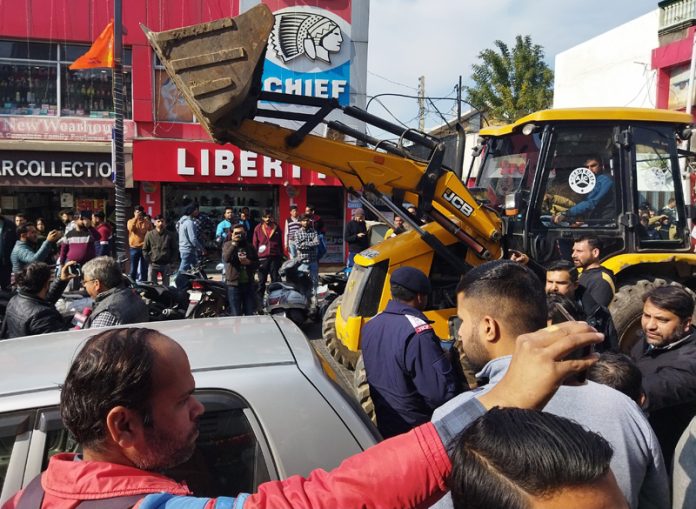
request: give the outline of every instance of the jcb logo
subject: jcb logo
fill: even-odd
[[[451,203],[454,207],[464,213],[465,216],[468,217],[475,211],[464,199],[457,195],[453,190],[447,189],[442,196],[446,201]]]

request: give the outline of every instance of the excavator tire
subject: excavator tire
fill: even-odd
[[[674,281],[660,278],[638,280],[622,286],[616,293],[613,300],[610,304],[609,308],[618,336],[621,351],[628,353],[638,340],[641,329],[641,319],[643,307],[643,302],[642,298],[645,293],[653,288],[670,285],[678,286],[683,288],[696,299],[696,294],[690,289]],[[696,311],[692,319],[696,320]]]
[[[356,398],[361,407],[376,426],[376,416],[373,402],[371,398],[362,355],[359,355],[355,368],[353,386]]]
[[[343,296],[339,296],[327,307],[322,323],[322,335],[325,341],[326,346],[333,358],[342,365],[351,370],[354,370],[361,352],[352,352],[337,338],[335,324],[337,311]]]

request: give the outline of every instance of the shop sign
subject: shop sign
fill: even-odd
[[[222,146],[210,143],[190,143],[175,141],[141,141],[135,140],[133,146],[133,173],[135,181],[160,182],[197,182],[296,185],[341,185],[337,179],[249,151],[242,150],[232,145]]]
[[[58,152],[24,151],[0,151],[0,182],[5,183],[12,182],[18,184],[29,185],[40,182],[44,184],[51,182],[65,185],[65,181],[78,179],[87,184],[111,184],[112,169],[110,153],[80,153]]]
[[[265,91],[324,98],[337,98],[342,105],[350,105],[350,72],[352,43],[350,22],[335,12],[311,6],[291,5],[274,12],[275,22],[269,41],[262,82]]]
[[[83,118],[74,118],[18,116],[1,116],[0,121],[0,139],[15,140],[66,141],[112,141],[113,120],[106,120]],[[124,140],[132,140],[135,132],[135,123],[131,121],[124,121]]]
[[[140,188],[140,203],[145,209],[145,213],[149,215],[153,218],[162,212],[161,199],[161,186],[159,182],[142,182]]]

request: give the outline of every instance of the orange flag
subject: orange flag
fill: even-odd
[[[70,70],[74,70],[96,68],[114,68],[113,50],[114,42],[114,36],[113,19],[106,27],[98,37],[87,52],[74,61],[69,67]]]

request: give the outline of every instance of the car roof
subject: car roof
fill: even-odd
[[[281,327],[291,334],[292,349],[310,348],[306,341],[297,341],[303,334],[287,319],[275,319],[269,316],[250,316],[154,322],[139,325],[157,330],[179,342],[187,353],[193,372],[264,365],[295,364],[295,356]],[[0,396],[55,389],[63,382],[72,360],[86,339],[101,331],[99,329],[46,334],[0,341],[0,372],[2,376],[0,383]]]

